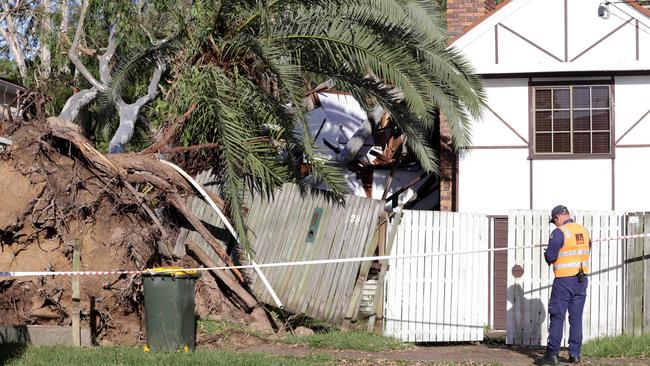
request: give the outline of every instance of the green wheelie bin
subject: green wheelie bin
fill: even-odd
[[[143,274],[145,310],[147,341],[144,351],[173,351],[188,352],[195,349],[196,326],[195,321],[195,288],[199,274],[195,271],[185,271],[179,268],[169,267],[165,268],[156,268]]]

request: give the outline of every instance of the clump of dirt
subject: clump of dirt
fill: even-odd
[[[14,133],[12,147],[0,155],[0,264],[0,271],[71,271],[74,242],[80,243],[81,270],[137,270],[164,265],[201,266],[190,257],[171,259],[169,247],[178,232],[173,210],[167,203],[166,194],[180,195],[175,185],[163,178],[159,184],[169,188],[166,192],[145,181],[131,185],[124,177],[136,174],[135,170],[108,159],[82,144],[76,144],[63,138],[50,123],[43,121],[24,126]],[[143,293],[141,276],[136,275],[81,276],[81,325],[90,326],[98,343],[128,345],[139,344],[144,338]],[[47,324],[52,325],[71,325],[71,278],[64,276],[44,276],[40,277],[0,277],[0,311],[3,325]],[[218,283],[208,272],[197,282],[196,309],[198,317],[215,315],[240,321],[255,321],[250,315],[223,294]],[[167,211],[170,219],[161,224],[153,215],[153,211]],[[147,166],[146,157],[136,157],[137,164]],[[151,208],[147,211],[143,202]]]

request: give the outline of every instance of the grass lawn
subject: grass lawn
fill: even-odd
[[[277,365],[289,366],[336,365],[335,359],[325,355],[310,356],[301,358],[293,357],[276,357],[265,354],[248,354],[225,351],[201,350],[191,353],[145,353],[141,348],[109,347],[77,348],[67,347],[27,347],[19,345],[2,345],[0,349],[0,365],[17,366],[28,365],[32,366],[73,365],[93,366],[108,365],[150,365],[154,366],[173,365],[258,366],[273,366]]]
[[[624,335],[601,338],[589,341],[583,345],[582,352],[583,356],[590,357],[638,357],[643,358],[650,357],[650,334],[636,336]]]
[[[270,366],[279,365],[287,366],[302,365],[306,366],[317,365],[337,365],[341,362],[328,355],[321,354],[302,357],[276,356],[260,353],[240,353],[223,350],[199,349],[195,352],[187,353],[144,353],[142,348],[112,347],[75,348],[71,347],[36,347],[20,345],[0,345],[0,365],[41,365],[45,366],[60,365],[82,365],[86,366],[107,365],[194,365]],[[197,332],[206,335],[238,338],[243,333],[266,340],[270,343],[281,343],[289,345],[301,345],[314,348],[376,352],[395,350],[410,347],[395,339],[359,331],[342,332],[334,331],[306,336],[287,335],[281,338],[273,337],[269,334],[252,330],[244,326],[220,321],[202,320],[197,323]],[[369,360],[347,360],[342,364],[351,365],[370,365]],[[389,364],[402,364],[399,360]]]
[[[355,350],[371,352],[377,352],[386,351],[409,348],[411,346],[401,342],[397,339],[360,331],[351,331],[345,332],[333,331],[335,332],[318,333],[308,336],[287,335],[279,340],[280,343],[301,345],[313,348],[323,348],[341,350]]]
[[[343,332],[333,329],[327,332],[320,332],[307,336],[301,336],[290,334],[280,338],[271,336],[262,332],[255,331],[241,325],[221,321],[205,320],[198,321],[198,331],[203,334],[208,335],[221,335],[228,338],[232,332],[243,332],[262,339],[265,339],[272,343],[279,343],[291,345],[299,345],[312,348],[316,348],[342,350],[354,350],[372,352],[388,351],[412,347],[409,344],[403,343],[394,338],[369,333],[357,330]]]

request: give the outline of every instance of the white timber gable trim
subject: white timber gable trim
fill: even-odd
[[[650,16],[634,6],[623,2],[614,2],[608,5],[604,16],[599,16],[598,8],[603,3],[599,0],[511,0],[453,42],[452,46],[462,51],[471,60],[479,75],[525,73],[610,71],[650,71]]]

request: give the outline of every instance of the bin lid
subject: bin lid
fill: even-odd
[[[147,270],[143,272],[143,276],[160,276],[181,277],[198,277],[199,275],[198,271],[194,270],[188,270],[181,267],[177,267],[171,266],[173,267],[159,267]]]

